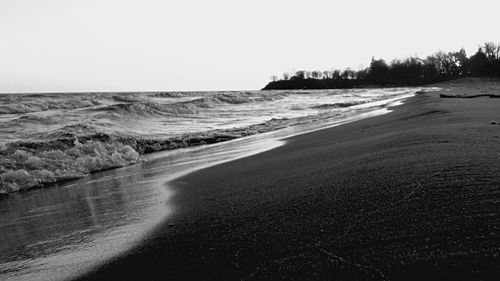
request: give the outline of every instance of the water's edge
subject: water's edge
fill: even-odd
[[[185,94],[180,96],[169,93],[149,93],[130,95],[103,95],[68,97],[61,95],[44,95],[11,97],[0,102],[0,194],[43,188],[83,177],[101,171],[132,165],[142,161],[145,155],[157,152],[217,143],[305,124],[324,124],[372,110],[389,101],[410,95],[419,89],[403,89],[350,91],[284,92],[263,93],[259,92],[223,93],[214,93],[201,98]]]
[[[0,219],[0,228],[5,245],[15,245],[10,248],[0,249],[0,252],[9,252],[13,255],[0,260],[0,276],[16,280],[63,280],[81,275],[101,265],[112,258],[121,255],[141,242],[144,237],[159,224],[165,222],[171,214],[175,213],[175,206],[170,205],[169,200],[174,193],[171,182],[176,179],[198,170],[264,152],[286,144],[284,138],[332,127],[388,113],[391,107],[401,102],[400,98],[375,110],[344,117],[333,122],[313,124],[300,124],[282,129],[208,145],[197,146],[155,153],[145,157],[145,162],[123,168],[102,172],[71,182],[50,188],[15,194],[10,198],[0,201],[0,213],[17,213],[19,217]],[[71,222],[66,225],[59,225],[61,216],[77,218],[88,218],[80,225]],[[44,202],[33,204],[37,197],[54,198],[48,203]],[[32,231],[33,225],[39,224],[39,220],[45,220],[39,230]],[[64,236],[60,241],[50,241],[53,236]],[[33,211],[33,217],[22,215]],[[19,255],[19,247],[27,250]],[[70,206],[70,211],[60,206]],[[38,232],[46,233],[40,238]],[[49,227],[62,229],[49,230]],[[14,231],[10,237],[8,231]]]

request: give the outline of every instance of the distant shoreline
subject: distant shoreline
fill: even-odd
[[[383,83],[374,83],[353,79],[344,79],[340,80],[326,79],[318,79],[308,78],[307,79],[281,80],[269,82],[262,90],[317,90],[350,89],[382,88],[412,87],[425,86],[431,85],[440,82],[445,82],[436,80],[430,81],[413,81],[405,83],[403,82],[394,82],[390,81]],[[448,81],[454,80],[452,78]]]
[[[397,87],[420,86],[449,81],[460,78],[483,77],[500,77],[500,45],[492,42],[487,42],[480,46],[475,55],[467,56],[464,48],[454,52],[439,51],[425,58],[409,57],[402,59],[397,58],[387,63],[384,59],[377,59],[373,56],[369,67],[356,70],[350,68],[320,71],[299,70],[294,73],[283,73],[281,80],[277,75],[271,76],[271,80],[262,90],[289,89],[339,89],[368,87],[374,85],[378,87]]]

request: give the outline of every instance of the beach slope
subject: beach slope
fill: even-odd
[[[440,93],[466,95],[500,92],[500,83],[473,79],[439,84],[443,91],[418,94],[389,114],[289,138],[284,146],[256,155],[195,172],[173,182],[177,194],[172,202],[177,210],[174,216],[160,226],[139,247],[80,278],[87,280],[496,280],[500,274],[500,203],[500,126],[490,121],[500,121],[500,100],[483,96],[469,99],[457,98],[440,98]]]

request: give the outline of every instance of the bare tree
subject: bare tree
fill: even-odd
[[[315,70],[317,71],[312,71],[311,74],[312,78],[317,79],[321,78],[321,71],[319,71]]]
[[[303,79],[307,76],[305,76],[305,72],[304,70],[300,70],[296,72],[295,75],[298,79]]]
[[[482,48],[484,53],[490,62],[499,59],[500,49],[500,45],[498,45],[492,42],[485,42],[483,48]]]
[[[341,71],[337,69],[333,71],[332,74],[332,79],[340,79],[341,77]]]
[[[323,79],[327,79],[331,78],[331,72],[329,71],[323,71]]]
[[[356,72],[350,68],[346,68],[341,74],[341,77],[344,79],[355,79],[356,77]]]

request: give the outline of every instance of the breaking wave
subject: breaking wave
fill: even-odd
[[[151,100],[146,96],[142,94],[138,93],[124,93],[122,94],[114,95],[112,98],[113,100],[121,102],[143,102]]]
[[[156,138],[139,138],[114,136],[102,133],[79,135],[78,132],[87,132],[96,130],[92,126],[80,124],[65,127],[56,133],[50,135],[54,140],[31,142],[19,141],[0,146],[0,193],[5,193],[30,189],[61,181],[80,178],[97,171],[126,166],[138,162],[141,154],[194,146],[216,143],[290,126],[290,119],[284,118],[282,119],[272,119],[266,122],[245,127],[225,130],[215,130],[199,134],[189,134],[177,137],[160,139]]]
[[[19,141],[0,146],[0,194],[35,188],[62,181],[80,178],[95,172],[129,165],[140,161],[140,155],[167,150],[217,143],[260,133],[266,132],[304,123],[307,117],[299,118],[273,118],[265,122],[242,127],[223,130],[219,129],[201,133],[195,133],[169,138],[147,138],[125,137],[96,132],[96,127],[84,124],[77,124],[66,126],[46,136],[47,141]]]
[[[365,102],[348,102],[344,103],[338,103],[328,104],[324,104],[313,106],[310,108],[319,109],[325,109],[340,108],[344,108],[353,106],[358,105],[363,103]]]
[[[136,163],[139,159],[139,154],[131,147],[118,142],[105,143],[96,141],[89,141],[82,143],[75,139],[72,143],[62,141],[29,146],[29,143],[19,143],[1,147],[0,154],[0,193],[5,193],[28,189],[42,186],[60,181],[79,178],[94,172],[113,168],[122,167],[129,164]]]
[[[178,98],[186,96],[186,93],[180,92],[158,92],[160,93],[155,93],[152,95],[153,97],[164,98]]]
[[[204,110],[217,107],[225,104],[228,105],[234,105],[245,104],[255,102],[255,103],[275,100],[283,98],[283,95],[256,95],[248,92],[236,94],[224,93],[215,95],[191,100],[165,104],[156,102],[148,99],[129,95],[114,96],[113,99],[121,101],[126,101],[126,103],[122,103],[114,104],[102,107],[93,108],[88,110],[94,111],[110,113],[129,116],[130,114],[142,116],[163,115],[177,115],[196,114]],[[114,118],[117,116],[111,115],[107,117]]]
[[[83,97],[77,97],[77,98],[61,100],[30,100],[19,103],[19,101],[0,105],[0,114],[15,114],[24,113],[37,112],[60,109],[75,109],[80,108],[91,107],[102,104],[96,99],[89,98]]]
[[[57,118],[46,116],[26,115],[22,115],[22,116],[0,123],[0,127],[4,127],[5,128],[18,126],[24,124],[30,124],[45,125],[57,123]]]

